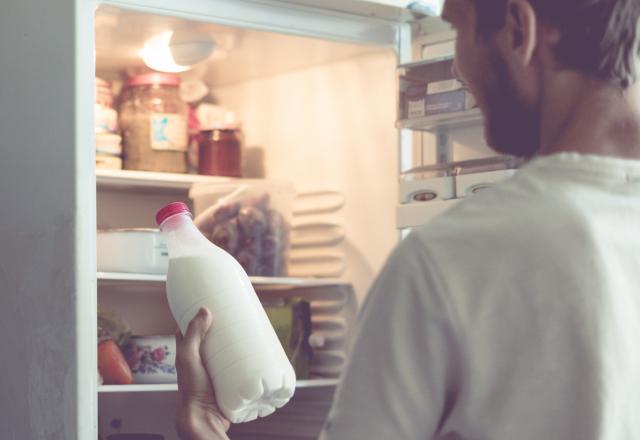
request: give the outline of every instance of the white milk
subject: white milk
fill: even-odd
[[[183,334],[192,318],[196,315],[200,307],[207,307],[213,313],[213,323],[204,342],[204,362],[212,381],[219,407],[227,418],[234,423],[247,422],[270,414],[287,403],[295,391],[295,373],[244,270],[236,260],[223,250],[210,243],[194,226],[188,214],[176,214],[162,222],[163,233],[167,236],[170,256],[167,280],[167,295],[170,309]]]

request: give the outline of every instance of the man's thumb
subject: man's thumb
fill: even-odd
[[[196,315],[190,322],[187,328],[186,334],[183,336],[186,340],[195,342],[199,345],[202,340],[205,336],[211,325],[212,321],[212,316],[210,311],[206,307],[201,307]]]

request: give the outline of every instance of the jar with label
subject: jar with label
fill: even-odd
[[[242,177],[242,169],[241,136],[238,129],[231,128],[217,129],[202,131],[200,135],[199,159],[198,164],[199,174],[232,177]]]
[[[188,143],[187,118],[188,112],[187,104],[182,101],[179,95],[180,78],[174,74],[156,73],[149,73],[134,76],[129,79],[123,92],[120,113],[120,125],[122,131],[125,169],[182,173],[187,172],[187,158],[186,154]]]

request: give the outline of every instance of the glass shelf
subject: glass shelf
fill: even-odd
[[[155,190],[164,192],[171,190],[178,192],[185,192],[189,190],[194,183],[225,183],[236,180],[231,178],[215,176],[206,176],[190,174],[182,174],[124,170],[110,170],[96,169],[96,179],[97,187],[101,189],[136,190],[151,191]]]
[[[163,287],[166,282],[166,275],[162,274],[143,274],[129,273],[97,272],[97,279],[100,285],[118,286],[129,285],[136,286]],[[278,277],[249,277],[254,286],[265,287],[295,287],[299,288],[312,287],[345,286],[350,284],[339,279],[329,278],[300,278]]]
[[[446,113],[420,118],[398,120],[396,124],[397,128],[404,129],[409,129],[419,131],[435,132],[445,130],[465,128],[475,126],[480,126],[482,122],[482,115],[480,110],[476,108],[471,110],[460,112]]]
[[[102,385],[98,386],[98,393],[139,393],[162,392],[177,392],[178,388],[177,384],[134,384],[130,385]],[[304,388],[333,387],[338,384],[338,379],[310,379],[308,380],[298,380],[296,383],[296,388],[300,389]]]

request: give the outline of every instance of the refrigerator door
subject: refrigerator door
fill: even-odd
[[[408,22],[413,20],[417,14],[426,15],[436,15],[440,13],[444,0],[279,0],[283,2],[316,7],[328,10],[333,10],[351,13],[371,17],[375,17],[402,22]]]

